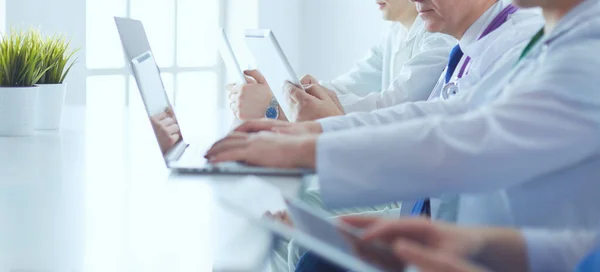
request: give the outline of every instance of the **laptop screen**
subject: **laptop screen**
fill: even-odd
[[[158,67],[151,52],[149,51],[132,60],[132,66],[136,81],[154,132],[160,147],[163,156],[165,155],[178,144],[183,141],[179,125],[175,114],[165,91]]]

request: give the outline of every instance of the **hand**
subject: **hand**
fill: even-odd
[[[315,165],[316,143],[317,137],[312,135],[308,136],[295,136],[283,135],[266,132],[251,134],[238,132],[234,132],[225,138],[215,143],[205,156],[212,163],[217,163],[231,161],[236,161],[258,166],[280,168],[301,168],[314,169]]]
[[[332,91],[327,89],[319,84],[317,80],[312,77],[307,75],[302,78],[301,83],[303,84],[305,91],[290,83],[286,83],[284,87],[285,93],[288,95],[291,106],[295,113],[296,120],[297,122],[306,121],[311,121],[327,117],[344,115],[344,111],[336,94]]]
[[[482,248],[484,244],[483,233],[474,229],[461,228],[448,224],[436,223],[424,218],[417,218],[394,220],[370,217],[342,217],[343,222],[365,230],[361,241],[352,241],[358,254],[369,261],[376,263],[381,263],[366,245],[378,243],[391,247],[398,260],[419,266],[420,265],[427,269],[436,268],[439,263],[452,263],[456,260],[462,260],[474,257]],[[427,251],[428,259],[421,258],[423,251]],[[463,265],[459,262],[455,264],[458,269]],[[462,270],[438,270],[442,271],[464,271]],[[425,271],[439,271],[434,269]],[[477,270],[463,270],[467,271],[479,271]],[[453,267],[448,265],[448,269]]]
[[[288,211],[282,210],[284,211],[278,211],[274,213],[274,214],[270,212],[266,212],[265,215],[267,217],[280,222],[290,227],[294,227],[293,223],[287,212]]]
[[[392,244],[392,249],[397,257],[417,268],[420,272],[488,272],[488,270],[478,266],[459,256],[458,257],[442,250],[432,248],[428,248],[416,242],[406,241],[400,241]]]
[[[321,125],[319,123],[315,122],[290,123],[285,121],[274,120],[268,119],[263,119],[259,120],[255,120],[247,121],[242,124],[233,130],[236,132],[255,133],[253,132],[268,131],[283,134],[296,135],[319,134],[323,132]]]
[[[158,140],[160,149],[163,154],[166,154],[172,146],[176,144],[181,138],[180,129],[173,111],[171,108],[167,108],[166,110],[155,115],[150,118],[152,127],[155,133]]]
[[[241,120],[259,119],[265,117],[266,110],[269,106],[273,96],[270,88],[262,74],[256,70],[244,71],[248,83],[244,84],[228,84],[227,89],[229,92],[229,97],[230,107],[236,117]]]

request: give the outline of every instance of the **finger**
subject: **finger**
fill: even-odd
[[[295,85],[289,82],[290,81],[285,81],[283,89],[284,88],[285,92],[289,94],[290,98],[297,103],[303,103],[303,101],[308,100],[313,98],[309,95],[303,90],[299,88]]]
[[[294,128],[290,126],[281,126],[279,127],[273,127],[270,131],[277,134],[292,135],[296,135],[303,134],[299,132]]]
[[[222,152],[224,146],[230,146],[232,141],[233,142],[247,142],[248,138],[248,135],[244,133],[232,133],[226,137],[216,142],[206,154],[205,157],[209,157],[220,152]]]
[[[161,112],[152,116],[151,118],[155,120],[161,121],[164,120],[164,119],[169,117],[167,113],[163,111],[164,112]]]
[[[417,267],[419,271],[432,272],[482,272],[485,270],[471,264],[457,256],[426,248],[418,243],[403,240],[394,243],[392,247],[394,254],[398,259]]]
[[[235,117],[239,119],[238,114],[238,108],[237,103],[231,102],[230,101],[229,107],[235,116]]]
[[[372,225],[380,220],[382,220],[383,219],[379,217],[361,216],[345,216],[340,218],[340,220],[347,224],[352,225],[352,226],[357,228],[364,229]]]
[[[236,149],[232,149],[215,155],[210,158],[209,161],[210,163],[214,163],[229,162],[233,161],[238,162],[242,162],[246,163],[247,161],[246,154],[247,154],[245,149],[243,148],[238,148]]]
[[[230,109],[236,114],[238,113],[239,109],[239,100],[236,98],[235,98],[231,100],[229,104]]]
[[[175,114],[172,108],[171,107],[167,107],[165,110],[165,112],[169,118],[170,116],[171,118],[175,116]]]
[[[374,224],[367,229],[365,231],[363,238],[365,241],[378,240],[387,240],[399,237],[405,237],[422,241],[435,235],[435,227],[428,219],[415,218],[417,219],[391,220],[382,220]]]
[[[166,127],[170,126],[174,124],[176,124],[176,123],[175,119],[171,118],[172,117],[168,117],[166,118],[161,120],[160,123],[162,125]]]
[[[246,80],[247,85],[248,84],[257,84],[257,81],[253,78],[249,76],[244,75],[246,76],[244,76]]]
[[[307,86],[305,88],[306,93],[307,93],[321,100],[325,100],[330,98],[326,90],[326,89],[319,85],[315,84]]]
[[[230,103],[234,101],[236,101],[238,96],[235,94],[230,92],[229,94],[228,92],[228,100]]]
[[[235,83],[230,83],[226,85],[226,89],[230,92],[231,92],[235,89],[236,85]]]
[[[177,143],[180,139],[181,138],[179,134],[173,134],[169,136],[171,140],[171,144],[173,144]]]
[[[235,84],[233,88],[229,90],[230,94],[238,94],[242,91],[240,90],[246,85],[244,84],[237,84],[236,86]]]
[[[282,121],[268,120],[260,119],[262,120],[253,120],[247,121],[242,124],[236,128],[235,127],[234,132],[241,132],[250,133],[270,130],[275,127],[276,127],[279,122],[286,123]]]
[[[250,77],[254,79],[258,84],[266,84],[267,82],[263,75],[257,70],[247,70],[243,72],[245,75]]]
[[[180,128],[177,124],[173,124],[171,125],[167,127],[166,126],[166,130],[170,135],[177,134],[180,132]]]
[[[302,85],[314,84],[318,84],[318,81],[312,76],[310,75],[306,75],[302,77],[300,81]]]

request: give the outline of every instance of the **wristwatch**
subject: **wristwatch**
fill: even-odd
[[[275,97],[273,97],[268,107],[265,112],[265,117],[271,119],[278,119],[279,115],[279,105]]]

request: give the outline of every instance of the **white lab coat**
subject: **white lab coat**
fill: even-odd
[[[464,57],[459,63],[452,77],[452,82],[456,82],[460,88],[459,95],[465,95],[472,90],[484,92],[493,88],[497,84],[498,78],[502,78],[512,70],[522,51],[533,35],[542,27],[544,22],[539,10],[521,10],[510,16],[507,22],[482,39],[478,39],[487,27],[502,10],[510,3],[500,1],[489,9],[469,27],[459,42],[464,53]],[[337,117],[320,120],[324,131],[328,132],[366,125],[380,125],[392,123],[412,118],[419,118],[423,107],[410,108],[406,106],[395,107],[370,114],[363,113],[350,115],[341,118]],[[456,221],[457,202],[452,196],[444,197],[441,200],[437,198],[431,201],[431,209],[433,218],[449,221]],[[438,99],[441,95],[441,91],[445,82],[445,70],[438,77],[437,83],[431,92],[430,100]],[[436,108],[430,110],[435,113],[454,114],[454,108],[445,107],[445,103]],[[458,80],[458,75],[467,57],[471,55],[472,59],[467,68],[468,73]],[[409,214],[413,203],[404,200],[402,214]],[[458,109],[465,110],[466,106]],[[471,101],[479,103],[482,101]]]
[[[425,100],[429,96],[439,74],[446,66],[450,50],[456,45],[457,41],[450,36],[437,33],[430,33],[425,30],[423,20],[418,17],[408,32],[400,23],[393,23],[382,42],[373,48],[365,59],[357,63],[355,67],[348,73],[330,82],[322,82],[323,85],[337,93],[346,113],[364,111],[370,111],[391,106],[409,101]]]
[[[330,208],[369,205],[399,200],[460,193],[458,223],[530,227],[596,227],[600,221],[600,215],[597,211],[600,195],[600,79],[598,75],[600,56],[596,53],[600,45],[600,4],[594,0],[587,0],[571,11],[511,73],[487,90],[466,92],[448,101],[440,100],[405,104],[396,109],[396,116],[411,120],[390,125],[323,134],[317,141],[317,168],[323,201]],[[386,112],[380,112],[375,116],[386,116]]]
[[[582,230],[567,230],[563,231],[536,229],[526,229],[521,232],[526,242],[529,267],[529,271],[534,272],[573,272],[576,268],[593,249],[599,245],[598,235],[598,231]]]
[[[453,76],[453,81],[456,81],[460,88],[458,95],[463,96],[473,90],[480,92],[486,92],[494,88],[498,83],[498,79],[504,77],[512,70],[522,51],[532,37],[544,24],[543,16],[536,10],[519,10],[509,18],[507,22],[481,40],[476,40],[493,19],[505,8],[508,3],[498,2],[485,13],[468,29],[459,43],[465,55],[458,65]],[[448,103],[427,103],[423,106],[418,102],[397,106],[375,111],[371,113],[355,113],[340,117],[335,117],[318,120],[321,124],[324,132],[330,132],[365,126],[370,126],[390,124],[414,118],[418,118],[428,113],[439,114],[457,114],[468,110],[469,106],[453,107]],[[438,79],[436,87],[430,93],[432,97],[436,98],[440,96],[446,72],[445,71],[434,77]],[[472,57],[468,71],[460,80],[456,80],[467,55]],[[480,103],[483,101],[468,101],[472,103]]]

